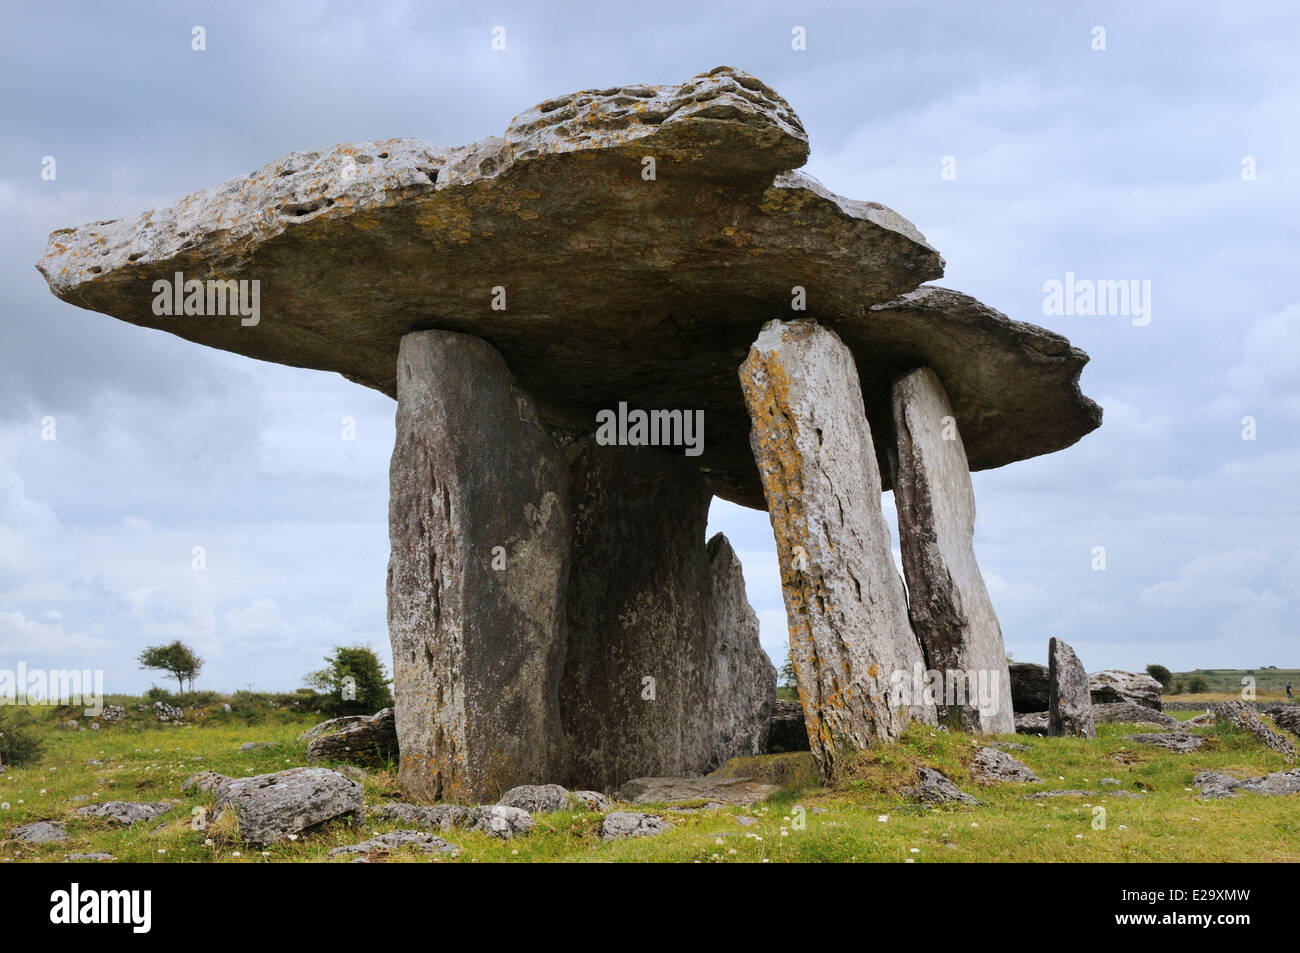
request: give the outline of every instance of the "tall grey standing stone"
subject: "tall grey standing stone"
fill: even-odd
[[[570,754],[565,770],[555,776],[571,788],[593,787],[607,791],[628,779],[649,774],[703,774],[714,755],[708,697],[713,685],[713,630],[709,567],[705,535],[712,486],[687,458],[654,449],[598,445],[588,437],[571,446],[569,497],[572,508],[572,546],[565,604],[568,638],[560,689],[562,720]]]
[[[974,553],[975,500],[965,451],[944,386],[931,369],[923,367],[897,378],[892,392],[895,444],[892,458],[900,545],[908,590],[910,619],[930,669],[943,672],[945,689],[955,688],[958,694],[941,698],[940,718],[956,713],[964,727],[979,732],[1010,734],[1015,731],[1010,679],[1002,633]]]
[[[419,800],[490,801],[517,784],[543,781],[561,766],[557,689],[563,648],[562,592],[568,568],[569,525],[565,466],[530,397],[516,386],[501,356],[483,340],[450,331],[421,331],[402,338],[397,367],[396,441],[390,471],[390,556],[387,590],[402,787]]]
[[[719,532],[708,541],[707,550],[711,579],[711,600],[716,642],[713,651],[713,682],[709,699],[712,746],[709,768],[716,768],[732,757],[763,754],[766,746],[769,725],[776,700],[776,670],[760,642],[758,618],[747,599],[741,563],[726,537]]]
[[[881,481],[853,357],[835,333],[812,321],[770,321],[763,327],[739,373],[752,426],[750,441],[762,480],[779,558],[793,661],[806,717],[811,750],[823,775],[832,776],[845,754],[900,737],[911,715],[933,723],[935,711],[920,705],[911,710],[890,695],[891,676],[900,672],[910,679],[923,654],[908,619],[905,591],[890,554],[890,536],[880,508]]]
[[[1053,636],[1049,643],[1049,710],[1048,735],[1053,736],[1075,736],[1092,738],[1096,736],[1088,680],[1082,664],[1070,646]]]

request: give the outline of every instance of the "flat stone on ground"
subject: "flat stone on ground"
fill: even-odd
[[[329,858],[351,854],[366,854],[391,851],[403,848],[411,848],[425,853],[436,852],[452,857],[458,856],[460,848],[438,836],[419,831],[399,830],[381,834],[360,843],[333,848],[328,853]]]
[[[780,790],[777,785],[747,778],[709,777],[647,777],[630,780],[613,793],[614,800],[629,803],[671,803],[700,800],[716,802],[722,804],[749,805],[768,798]]]
[[[1184,732],[1160,732],[1158,733],[1144,733],[1123,736],[1125,740],[1158,746],[1175,753],[1186,754],[1199,750],[1206,743],[1206,737]]]
[[[606,841],[634,837],[656,836],[672,829],[673,825],[658,816],[639,812],[628,812],[620,811],[607,814],[602,822],[601,831],[602,839]]]
[[[988,784],[1014,782],[1021,783],[1040,783],[1041,779],[1026,765],[1002,751],[989,746],[980,747],[972,764],[972,772],[976,780],[982,784]]]

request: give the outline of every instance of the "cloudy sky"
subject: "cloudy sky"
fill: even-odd
[[[514,113],[558,93],[630,83],[674,83],[723,63],[750,71],[780,91],[800,115],[812,141],[808,171],[840,195],[883,202],[913,221],[947,259],[946,285],[1065,335],[1092,355],[1082,387],[1106,409],[1102,428],[1065,452],[976,475],[978,554],[1013,657],[1044,662],[1049,635],[1072,642],[1088,668],[1300,666],[1300,296],[1295,279],[1300,252],[1300,16],[1292,3],[817,4],[270,3],[4,3],[0,19],[0,667],[103,668],[109,691],[141,691],[156,679],[132,661],[144,645],[183,638],[209,660],[200,688],[292,689],[334,644],[370,643],[386,657],[387,471],[395,403],[333,375],[256,362],[74,308],[52,297],[34,266],[52,229],[135,214],[256,168],[290,151],[404,135],[451,146],[503,131]],[[711,520],[739,549],[768,652],[784,657],[785,621],[767,516],[715,501]],[[1151,323],[1137,327],[1129,317],[1044,315],[1044,283],[1066,276],[1151,282]],[[357,419],[356,440],[341,440],[342,417]],[[191,50],[192,27],[205,28],[207,50]],[[196,545],[206,547],[207,571],[190,568]],[[506,27],[506,50],[491,49],[493,27]],[[793,27],[806,29],[806,50],[791,49]],[[56,179],[41,178],[44,156],[56,158]],[[1255,419],[1255,440],[1243,440],[1243,417]],[[42,439],[43,419],[53,417],[56,440]]]

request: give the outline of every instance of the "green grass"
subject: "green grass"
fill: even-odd
[[[1210,695],[1216,696],[1214,700],[1241,699],[1242,679],[1248,676],[1255,679],[1256,699],[1260,701],[1285,701],[1284,687],[1289,681],[1296,689],[1300,689],[1300,669],[1203,669],[1173,673],[1173,680],[1188,685],[1193,678],[1198,676],[1204,679],[1210,688]],[[1186,695],[1172,696],[1167,694],[1165,700],[1196,701],[1210,697],[1207,695]]]
[[[538,815],[533,833],[507,842],[457,829],[442,836],[463,848],[458,862],[650,861],[701,862],[878,861],[1300,861],[1300,814],[1293,799],[1253,797],[1198,803],[1190,779],[1204,769],[1251,776],[1288,767],[1281,757],[1223,728],[1199,729],[1211,739],[1204,750],[1187,756],[1124,741],[1122,735],[1149,728],[1102,724],[1097,740],[1015,737],[1032,750],[1012,754],[1033,768],[1045,784],[981,787],[972,780],[968,764],[979,742],[965,735],[914,726],[902,741],[857,756],[833,788],[814,786],[755,806],[689,813],[657,808],[676,827],[662,836],[607,843],[599,839],[600,814],[580,811]],[[132,722],[97,732],[67,730],[48,719],[45,751],[39,762],[1,775],[0,861],[59,861],[68,853],[110,852],[118,861],[250,863],[324,861],[329,849],[403,826],[392,821],[356,829],[337,824],[263,850],[238,844],[230,818],[204,832],[190,829],[191,809],[211,806],[212,795],[182,796],[182,780],[203,769],[240,777],[305,764],[305,745],[296,737],[320,717],[265,706],[252,726],[238,712],[211,714],[196,725],[156,726],[132,707]],[[71,796],[98,794],[97,801],[178,799],[178,807],[158,820],[118,829],[103,821],[75,817]],[[899,793],[922,763],[937,767],[984,805],[930,808],[910,804]],[[46,819],[67,821],[68,842],[27,846],[7,837],[11,825]],[[402,798],[392,770],[367,770],[364,785],[368,806]],[[1022,794],[1049,788],[1106,790],[1107,794],[1026,802]],[[401,850],[386,857],[391,862],[431,862],[433,857]],[[247,753],[237,750],[245,741],[268,741],[273,747]],[[1105,829],[1092,826],[1096,807],[1105,808]],[[1110,792],[1097,782],[1110,776],[1123,782]],[[1148,792],[1139,798],[1117,797],[1113,790]],[[737,814],[759,818],[754,826],[740,826]],[[107,766],[86,766],[91,758],[109,761]]]

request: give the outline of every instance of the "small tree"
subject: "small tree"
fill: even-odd
[[[335,647],[333,655],[325,658],[326,668],[308,674],[305,679],[305,685],[331,697],[329,708],[337,714],[372,714],[395,703],[389,687],[391,681],[384,665],[369,646]]]
[[[178,680],[178,692],[184,692],[184,681],[189,680],[192,691],[196,677],[201,673],[204,662],[189,646],[177,640],[169,645],[148,647],[139,655],[138,660],[142,668],[166,672]]]
[[[792,653],[788,650],[785,658],[778,672],[778,687],[791,688],[796,687],[796,675],[792,657]]]
[[[1195,694],[1209,693],[1211,689],[1206,679],[1198,675],[1191,678],[1187,688],[1188,693]]]
[[[1168,691],[1173,683],[1173,676],[1169,669],[1161,665],[1155,664],[1151,664],[1146,667],[1146,673],[1159,682],[1164,690]]]

